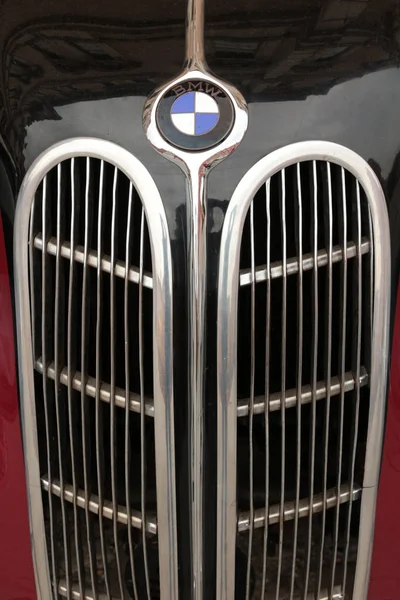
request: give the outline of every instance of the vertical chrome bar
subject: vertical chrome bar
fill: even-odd
[[[179,165],[186,178],[188,190],[187,214],[188,316],[188,342],[189,384],[188,396],[189,412],[189,469],[190,557],[192,577],[192,600],[203,600],[204,526],[204,414],[205,410],[204,391],[205,362],[204,355],[206,283],[206,195],[205,190],[207,175],[211,168],[233,152],[241,141],[247,128],[248,120],[247,107],[244,99],[238,91],[220,81],[207,72],[204,54],[204,0],[188,0],[188,19],[186,33],[186,53],[184,69],[180,75],[168,85],[172,89],[176,85],[188,82],[191,77],[219,86],[230,100],[234,111],[231,130],[223,141],[213,149],[205,145],[199,152],[193,152],[185,147],[178,149],[170,144],[157,127],[157,109],[168,87],[160,88],[149,98],[145,105],[143,115],[143,123],[146,134],[153,147],[166,158]],[[221,590],[225,583],[225,576],[221,582],[217,576],[218,586]],[[219,554],[219,544],[217,540],[217,554]],[[217,570],[222,566],[218,563]]]
[[[282,252],[282,308],[281,337],[282,341],[281,352],[281,481],[280,496],[279,519],[279,537],[278,560],[278,566],[276,586],[276,600],[279,600],[281,579],[283,551],[284,519],[285,485],[285,469],[286,465],[285,456],[286,434],[285,436],[286,418],[285,393],[286,389],[286,344],[287,322],[287,243],[286,220],[286,172],[284,168],[281,171],[281,218]]]
[[[114,172],[112,194],[111,241],[110,296],[110,399],[110,423],[111,487],[113,514],[113,533],[119,588],[122,600],[125,598],[123,577],[122,573],[118,537],[118,507],[117,488],[116,484],[117,478],[116,445],[116,419],[115,394],[115,352],[116,348],[115,341],[115,333],[116,329],[115,324],[115,268],[116,258],[115,254],[116,234],[117,191],[118,177],[118,168],[115,167]]]
[[[47,176],[43,178],[42,204],[42,237],[43,241],[42,250],[42,276],[41,287],[42,299],[41,322],[41,342],[42,348],[41,353],[44,367],[42,377],[43,403],[45,420],[46,440],[47,466],[49,481],[52,481],[51,452],[51,441],[49,423],[47,385],[47,358],[46,337],[47,333],[46,316],[47,305],[46,300],[47,248],[46,214],[47,202]],[[53,595],[57,598],[56,552],[55,548],[54,525],[53,500],[51,489],[49,486],[48,496],[49,508],[51,561],[53,580]]]
[[[369,229],[370,251],[370,296],[369,300],[370,316],[370,343],[372,348],[373,338],[374,309],[374,266],[375,262],[374,249],[374,239],[372,219],[371,209],[372,208],[368,207],[368,225]],[[370,370],[370,365],[368,367]]]
[[[343,256],[341,268],[341,317],[339,358],[340,382],[340,400],[339,433],[338,446],[337,469],[337,501],[335,513],[334,540],[330,589],[330,593],[333,597],[333,592],[335,585],[335,579],[339,533],[340,503],[340,490],[342,475],[343,447],[344,423],[345,397],[344,381],[346,368],[346,339],[347,317],[347,207],[346,174],[342,166],[341,171],[342,205],[342,219],[341,226],[342,236]]]
[[[187,184],[188,188],[188,242],[189,254],[188,259],[189,293],[189,390],[190,471],[191,537],[192,585],[192,600],[203,600],[203,531],[204,475],[203,471],[204,455],[204,361],[206,275],[206,217],[205,174],[202,168],[188,170]],[[188,0],[186,35],[186,52],[185,65],[187,70],[205,67],[204,44],[204,0]]]
[[[326,164],[327,174],[328,198],[328,222],[325,228],[328,245],[328,266],[327,297],[326,332],[327,334],[325,352],[326,362],[325,371],[326,389],[325,412],[324,439],[324,457],[323,480],[323,506],[322,515],[321,538],[319,560],[317,594],[318,599],[321,589],[324,551],[325,544],[326,514],[327,483],[328,469],[329,433],[331,394],[330,390],[331,386],[331,366],[332,344],[332,285],[333,281],[332,276],[333,227],[332,191],[331,170],[331,166],[328,161]]]
[[[124,451],[125,459],[125,483],[126,505],[128,525],[127,527],[128,539],[129,557],[132,579],[134,599],[138,600],[134,555],[134,549],[132,536],[131,517],[130,471],[131,462],[130,429],[130,408],[129,404],[130,390],[130,359],[129,336],[129,271],[131,252],[131,238],[132,224],[133,186],[131,181],[129,187],[128,210],[126,232],[125,261],[124,298],[124,343],[125,351],[124,355],[125,361],[125,447]]]
[[[311,415],[310,438],[310,469],[308,527],[307,552],[303,600],[307,600],[310,575],[312,545],[313,521],[312,501],[314,494],[315,466],[316,426],[317,398],[317,378],[318,356],[318,326],[319,316],[318,293],[318,196],[317,162],[313,159],[312,164],[313,194],[313,235],[312,242],[313,264],[312,292],[313,298],[313,321],[312,344],[312,365],[311,384],[312,392]]]
[[[145,407],[144,384],[143,342],[144,344],[143,331],[143,283],[144,261],[144,241],[145,219],[144,209],[142,208],[140,235],[139,281],[138,325],[139,337],[139,366],[141,411],[140,415],[141,463],[141,505],[142,527],[142,541],[145,577],[147,596],[148,600],[151,600],[150,595],[150,584],[147,552],[146,523],[146,437],[145,418],[146,420]]]
[[[71,464],[73,495],[73,509],[75,550],[77,562],[79,589],[81,596],[84,594],[84,580],[81,556],[82,550],[77,501],[76,463],[75,452],[75,433],[73,419],[73,395],[74,395],[72,383],[73,375],[72,354],[73,350],[72,345],[72,327],[76,325],[73,321],[74,270],[75,227],[75,159],[72,158],[70,164],[71,211],[70,228],[70,246],[71,250],[69,267],[68,288],[68,304],[67,327],[67,369],[68,385],[67,390],[69,431]]]
[[[111,598],[108,567],[107,551],[105,542],[103,520],[104,490],[104,466],[103,443],[103,423],[102,412],[103,408],[100,396],[101,376],[100,378],[101,358],[101,334],[102,312],[102,279],[101,260],[98,259],[97,268],[96,327],[96,396],[95,400],[96,412],[95,422],[96,436],[96,463],[99,503],[99,528],[101,552],[104,571],[104,576],[107,598]],[[100,163],[99,186],[98,211],[97,236],[97,250],[99,259],[102,257],[102,241],[104,190],[104,162],[102,159]]]
[[[356,460],[359,420],[360,398],[360,380],[361,358],[362,311],[362,265],[361,242],[361,201],[360,184],[356,180],[356,210],[357,222],[355,227],[357,254],[356,258],[355,273],[357,282],[356,285],[357,292],[356,297],[357,306],[356,313],[357,316],[355,326],[354,338],[356,341],[356,346],[354,352],[354,368],[355,382],[352,431],[353,438],[351,447],[350,474],[350,479],[349,483],[350,491],[346,529],[344,563],[343,584],[342,589],[346,590],[347,578],[348,560],[350,543],[353,493],[355,478],[355,466]]]
[[[268,525],[269,511],[269,458],[270,454],[269,449],[269,406],[270,384],[270,368],[269,364],[270,358],[271,297],[271,274],[270,270],[271,258],[271,226],[270,217],[271,181],[269,178],[266,183],[266,222],[267,230],[266,234],[267,238],[266,263],[266,335],[265,358],[265,396],[264,413],[265,435],[265,519],[263,546],[263,570],[262,575],[261,598],[265,598],[266,587],[267,567],[268,545],[268,535],[269,529]]]
[[[30,214],[29,231],[29,273],[30,295],[31,320],[32,338],[32,353],[34,358],[36,358],[36,320],[35,307],[34,274],[34,237],[35,233],[34,226],[35,213],[36,195],[33,200]],[[46,242],[43,238],[43,244]]]
[[[83,470],[84,480],[85,508],[87,543],[90,574],[93,598],[97,600],[97,595],[95,575],[95,552],[93,546],[93,535],[90,517],[89,504],[90,493],[89,484],[89,472],[91,460],[90,442],[87,441],[87,434],[88,422],[87,418],[88,406],[88,401],[85,391],[85,385],[81,386],[81,411],[82,433]],[[85,190],[84,213],[84,246],[83,269],[82,292],[81,319],[81,370],[82,384],[86,379],[87,374],[86,357],[87,351],[86,330],[87,326],[86,322],[87,310],[87,290],[89,239],[89,202],[90,180],[90,157],[86,158],[86,175]]]
[[[59,476],[61,492],[60,497],[62,524],[62,532],[65,570],[66,594],[68,599],[70,600],[71,596],[71,577],[69,556],[68,537],[64,493],[63,449],[61,442],[61,427],[59,389],[59,372],[60,368],[59,359],[59,340],[60,334],[59,327],[60,317],[59,313],[60,295],[60,259],[61,237],[61,198],[62,176],[62,165],[58,163],[57,170],[57,185],[56,252],[55,300],[54,309],[54,366],[55,370],[54,385],[54,396],[56,420],[58,456]],[[47,377],[47,365],[44,360],[44,371]],[[48,481],[52,481],[50,475]],[[47,247],[45,251],[47,254]]]
[[[296,403],[297,443],[296,480],[295,517],[294,522],[293,553],[290,594],[290,599],[292,600],[294,591],[296,570],[298,531],[300,491],[301,471],[301,431],[302,427],[301,420],[302,415],[301,398],[302,378],[303,334],[303,247],[302,240],[303,236],[302,221],[302,195],[301,168],[299,162],[296,167],[297,195],[297,212],[298,216],[297,233],[298,238],[297,245],[297,252],[299,268],[297,281],[298,285],[297,294],[298,313],[297,332],[297,372],[296,376],[297,380],[297,399]]]
[[[253,474],[254,466],[253,439],[254,406],[255,384],[255,293],[256,289],[255,272],[255,258],[254,235],[254,198],[250,205],[250,241],[251,263],[251,274],[252,278],[251,283],[251,343],[250,370],[250,390],[249,421],[249,512],[250,516],[248,544],[247,569],[246,578],[246,600],[250,600],[251,582],[251,568],[254,522],[254,478]]]
[[[188,188],[189,201],[188,206],[189,254],[188,259],[189,297],[189,369],[190,457],[191,532],[191,547],[193,587],[192,600],[203,600],[203,513],[204,491],[204,378],[205,299],[206,279],[206,213],[205,180],[199,173],[190,177]]]
[[[185,65],[187,69],[201,68],[199,69],[205,68],[204,41],[204,0],[188,0],[188,5],[186,31],[186,52]]]

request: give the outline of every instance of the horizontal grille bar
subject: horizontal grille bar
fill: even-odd
[[[82,596],[79,590],[79,586],[76,584],[72,584],[70,590],[71,598],[74,600],[96,600],[109,600],[106,594],[99,593],[95,596],[91,591],[85,591],[84,595]],[[319,596],[318,600],[342,600],[343,596],[342,588],[338,586],[333,589],[333,594],[331,597],[328,590],[322,590]],[[59,595],[63,597],[68,597],[67,583],[61,579],[58,588]],[[309,594],[306,600],[315,600],[315,594]],[[113,596],[112,596],[111,600],[121,600]],[[296,600],[301,598],[297,596]]]
[[[82,264],[86,263],[89,267],[97,268],[98,264],[98,252],[91,250],[89,251],[86,259],[85,254],[85,250],[83,246],[77,245],[74,249],[73,257],[75,261]],[[114,275],[120,278],[124,279],[126,270],[125,263],[117,259],[114,263]],[[131,266],[129,268],[129,282],[140,284],[140,268]],[[106,273],[111,274],[111,257],[102,254],[101,263],[101,270]],[[57,256],[57,242],[56,238],[52,237],[47,241],[47,253],[54,256]],[[71,259],[71,246],[69,242],[64,242],[60,247],[60,254],[62,258]],[[143,286],[150,289],[153,289],[153,279],[151,273],[143,272]],[[34,245],[36,249],[43,250],[43,244],[42,235],[39,233],[34,239]]]
[[[85,492],[80,489],[76,490],[76,495],[72,485],[67,484],[64,487],[63,499],[72,504],[76,503],[79,508],[86,508]],[[54,479],[50,486],[47,476],[41,478],[42,487],[45,491],[49,491],[49,487],[51,487],[51,493],[61,498],[61,488],[59,480]],[[142,520],[140,512],[135,510],[131,509],[131,526],[137,529],[142,529]],[[91,495],[88,501],[88,505],[89,511],[97,515],[99,514],[99,498],[95,495]],[[111,501],[104,500],[102,514],[106,518],[112,520],[114,517],[113,505]],[[128,517],[126,507],[118,505],[117,512],[117,521],[124,525],[128,525]],[[146,519],[146,530],[152,534],[157,534],[157,522],[155,516],[152,515]]]
[[[292,275],[298,273],[299,269],[299,261],[298,257],[294,257],[286,260],[286,275]],[[277,261],[272,263],[270,268],[271,274],[271,279],[281,278],[283,275],[283,265],[282,261]],[[246,286],[251,284],[252,280],[252,273],[250,268],[240,270],[240,286]],[[267,277],[267,270],[265,264],[255,268],[255,279],[256,283],[266,281]],[[302,265],[305,272],[313,269],[314,265],[313,253],[303,254]],[[318,251],[317,262],[318,267],[322,267],[328,265],[329,253],[324,249]],[[343,247],[338,245],[332,248],[332,263],[340,262],[343,258]],[[353,258],[357,256],[357,245],[353,242],[347,243],[347,259]],[[370,243],[368,239],[363,237],[361,243],[361,255],[370,253]]]
[[[115,387],[114,400],[115,407],[125,408],[126,404],[126,393],[124,389]],[[85,392],[87,396],[96,398],[96,379],[87,375],[85,378]],[[140,395],[129,391],[129,400],[130,410],[137,413],[141,413],[141,404]],[[104,402],[111,403],[111,385],[102,381],[100,384],[100,399]],[[71,381],[72,388],[78,392],[82,391],[82,374],[76,370]],[[154,406],[153,399],[145,398],[145,414],[154,418]],[[68,386],[68,373],[67,366],[60,370],[59,380],[62,385]],[[47,377],[54,381],[56,376],[54,363],[52,361],[47,368]],[[43,362],[41,356],[35,363],[35,370],[43,375]]]
[[[84,592],[84,595],[81,595],[78,583],[70,585],[70,597],[74,600],[120,600],[116,596],[108,597],[107,594],[101,593],[93,594],[93,592],[89,590]],[[60,596],[64,597],[68,597],[68,589],[67,584],[64,580],[60,580],[58,587],[58,592]]]
[[[270,394],[269,403],[269,412],[279,411],[281,407],[282,394],[281,392]],[[287,409],[296,406],[297,400],[297,389],[290,389],[285,392],[285,397],[284,402]],[[301,396],[301,404],[306,404],[311,403],[313,395],[312,387],[309,384],[302,387]],[[249,399],[243,399],[238,401],[238,407],[237,411],[238,417],[244,417],[248,415],[250,402]],[[339,395],[341,391],[341,382],[338,376],[331,378],[330,397]],[[355,379],[353,373],[347,372],[344,378],[344,391],[349,392],[355,388]],[[265,407],[265,396],[259,396],[254,399],[254,414],[259,414],[264,413]],[[325,381],[319,381],[316,387],[316,399],[320,400],[326,397],[327,390]],[[368,384],[368,375],[365,368],[361,368],[359,382],[360,388]]]
[[[72,600],[95,600],[96,597],[99,600],[109,600],[106,594],[98,594],[94,596],[93,592],[87,591],[82,597],[79,590],[79,586],[75,584],[71,586],[70,592]],[[330,596],[328,590],[322,590],[319,596],[318,600],[342,600],[344,596],[341,587],[338,586],[334,588],[332,597]],[[60,596],[64,597],[68,597],[67,586],[64,580],[59,583],[59,592]],[[310,594],[307,596],[307,600],[315,600],[315,594]],[[111,600],[121,600],[112,595]],[[300,600],[300,596],[296,596],[296,600]]]
[[[294,520],[296,515],[296,506],[295,501],[288,501],[284,503],[283,516],[284,521]],[[240,513],[238,520],[238,532],[250,530],[250,513],[247,511]],[[280,523],[280,504],[269,506],[269,511],[268,524],[270,525]],[[253,523],[255,528],[262,528],[265,524],[265,508],[255,509]],[[312,514],[316,514],[324,511],[323,493],[314,496],[312,500]],[[337,506],[338,497],[336,488],[327,491],[325,508],[329,509]],[[308,498],[300,499],[298,516],[300,518],[309,516],[310,511],[310,502]],[[349,485],[345,484],[340,487],[340,492],[339,503],[343,504],[350,501],[351,497],[350,489]],[[354,486],[352,496],[352,500],[358,500],[361,496],[362,488],[358,486]]]

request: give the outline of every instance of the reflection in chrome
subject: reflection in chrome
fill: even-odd
[[[188,249],[187,259],[189,318],[188,344],[189,354],[189,388],[188,392],[189,412],[190,480],[189,480],[191,535],[192,600],[203,600],[203,575],[204,475],[203,471],[204,455],[204,361],[206,277],[206,244],[207,200],[206,183],[207,175],[213,167],[233,152],[242,140],[247,129],[248,121],[247,107],[244,98],[236,89],[210,74],[206,62],[204,52],[204,0],[188,0],[188,10],[186,36],[186,56],[183,72],[175,79],[155,91],[146,103],[143,116],[144,129],[151,144],[158,152],[181,168],[187,179]],[[159,133],[156,117],[159,104],[168,91],[191,80],[203,81],[220,87],[230,100],[234,109],[234,119],[231,131],[223,141],[213,148],[195,152],[174,147]]]
[[[357,554],[352,598],[359,600],[367,598],[377,488],[382,448],[388,357],[388,328],[390,287],[390,237],[386,203],[379,181],[368,164],[351,150],[330,142],[301,142],[278,150],[259,161],[243,178],[234,192],[226,216],[222,236],[219,270],[217,348],[218,372],[218,437],[217,556],[216,600],[235,600],[235,557],[238,523],[248,528],[248,565],[252,559],[252,527],[270,518],[272,509],[279,533],[279,563],[274,588],[266,569],[269,528],[264,526],[262,588],[279,598],[284,537],[283,527],[288,509],[295,526],[291,539],[291,583],[287,597],[296,598],[293,587],[300,518],[307,528],[302,600],[307,600],[313,586],[312,598],[342,597],[352,583],[347,568],[354,500],[361,496]],[[240,515],[237,502],[238,416],[249,415],[249,491],[253,488],[252,424],[256,411],[262,414],[265,433],[265,507],[256,509],[250,496],[250,511]],[[280,503],[270,507],[269,472],[278,461],[268,460],[270,428],[269,422],[273,415],[271,404],[280,414],[282,449],[280,474],[290,469],[284,443],[288,407],[293,406],[297,430],[294,438],[296,485],[288,507],[284,479],[280,491]],[[250,399],[238,401],[238,307],[239,293],[247,295],[248,323],[252,325],[249,375]],[[261,266],[255,266],[254,252],[249,252],[251,267],[240,271],[240,257],[246,217],[252,247],[254,243],[254,197],[264,199],[266,261],[258,256]],[[256,398],[254,390],[254,337],[257,331],[254,310],[259,282],[265,282],[262,290],[266,335],[264,374],[265,378],[264,396]],[[286,324],[289,318],[286,294],[286,276],[296,274],[294,302],[297,307],[294,324],[297,368],[295,390],[287,390],[284,373],[287,356]],[[310,405],[310,457],[309,496],[306,502],[299,497],[301,458],[301,417],[305,402]],[[338,452],[334,471],[337,488],[328,489],[328,443],[332,413],[338,411]],[[333,558],[328,582],[321,579],[328,507],[333,515]],[[272,336],[282,329],[284,338],[279,344],[282,348],[280,393],[270,393],[270,381],[273,374],[269,366],[281,349],[270,347]],[[298,257],[287,260],[287,224],[284,205],[289,199],[295,205],[294,233]],[[355,479],[359,444],[360,413],[369,402],[369,415],[365,422],[366,441],[360,481]],[[311,255],[303,254],[301,229],[305,190],[308,195]],[[302,338],[310,339],[311,383],[305,391],[302,382]],[[347,509],[342,554],[343,569],[337,569],[339,513],[342,502]],[[314,543],[314,512],[308,509],[316,500],[320,514],[321,530],[318,544],[318,566],[310,553]],[[344,445],[344,413],[352,406],[351,435],[347,435],[349,472],[342,472]],[[281,230],[275,241],[280,243],[281,261],[271,262],[271,238],[274,227]],[[303,324],[303,303],[307,300],[311,307],[312,321],[306,330]],[[271,304],[273,298],[281,312],[280,323],[270,322]],[[317,459],[321,466],[320,497],[314,472]],[[338,357],[332,355],[332,335],[338,336]],[[315,438],[318,417],[323,445]],[[318,248],[321,228],[325,239],[325,249]],[[310,270],[307,294],[303,283],[306,270]],[[339,375],[331,372],[334,360],[339,362]],[[307,185],[301,184],[305,168],[308,174]],[[318,368],[324,372],[324,381],[318,381]],[[333,177],[339,194],[333,197]],[[340,283],[333,297],[333,280]],[[311,565],[314,561],[314,577],[311,582]],[[349,298],[352,303],[352,311],[347,310]],[[352,372],[345,372],[350,360]],[[339,238],[334,245],[333,230]],[[349,273],[352,287],[347,291]],[[317,339],[322,327],[323,341]],[[334,332],[333,317],[338,325]],[[367,277],[363,270],[371,268]],[[350,341],[346,336],[351,331]]]
[[[66,597],[102,597],[96,589],[85,595],[83,585],[95,584],[97,575],[94,563],[94,527],[100,537],[106,597],[110,590],[107,554],[104,544],[104,529],[109,521],[115,538],[120,525],[129,523],[140,528],[145,520],[147,532],[157,533],[161,596],[162,600],[177,600],[178,592],[172,349],[172,270],[169,235],[163,205],[155,183],[144,166],[130,153],[113,143],[91,138],[77,138],[55,145],[38,158],[27,173],[21,188],[16,211],[14,242],[17,331],[21,408],[34,564],[38,598],[45,600],[56,596],[60,576],[55,558],[57,544],[62,540],[66,578],[63,585]],[[101,312],[109,306],[111,330],[116,331],[113,312],[115,278],[122,279],[125,310],[128,305],[127,285],[132,282],[141,295],[146,285],[152,294],[153,353],[152,357],[153,403],[144,397],[142,382],[138,395],[129,394],[129,384],[122,390],[116,386],[116,364],[110,364],[111,383],[102,382],[99,368],[104,340],[100,335]],[[146,413],[154,425],[157,514],[156,520],[141,507],[141,511],[133,510],[127,489],[125,507],[120,506],[114,483],[116,460],[111,475],[112,498],[105,498],[101,463],[103,431],[99,416],[106,407],[111,415],[109,433],[111,441],[116,433],[114,419],[124,420],[129,443],[129,419],[139,412],[142,424]],[[129,198],[134,190],[142,211],[140,227],[132,222],[133,231],[140,230],[140,263],[136,271],[129,267],[129,250],[122,264],[116,258],[115,214],[120,200],[116,185],[117,177],[129,183]],[[88,317],[84,288],[90,276],[97,290],[97,298],[94,304],[94,327],[96,376],[88,378],[88,365],[85,357],[86,327],[82,327],[78,342],[81,358],[76,362],[76,320],[84,325]],[[44,394],[49,393],[49,411],[45,402],[45,427],[39,431],[37,403],[40,392],[34,384],[34,368],[41,374]],[[103,212],[112,206],[110,257],[104,256],[102,250]],[[152,276],[146,275],[143,266],[143,231],[147,224],[151,254]],[[99,194],[90,204],[96,208],[99,223],[90,223],[88,204],[94,176]],[[71,566],[66,559],[72,549],[76,550],[78,585],[71,581]],[[32,221],[36,202],[41,202],[41,238],[36,234]],[[96,493],[89,490],[89,459],[97,465]],[[45,438],[49,452],[45,472],[39,451],[39,435]],[[75,246],[78,217],[84,225],[83,247]],[[41,277],[34,281],[33,248],[38,249]],[[70,207],[71,222],[63,223],[61,215],[65,205],[65,190],[69,190],[67,203]],[[42,490],[47,490],[49,529],[46,536]],[[80,543],[86,548],[89,561],[89,573],[85,577]],[[105,167],[114,171],[114,185],[105,189]],[[73,421],[79,412],[83,439],[76,438]],[[90,251],[88,239],[89,226],[97,240],[97,252]],[[82,537],[78,529],[81,507],[88,535]],[[140,378],[143,383],[143,349],[138,340],[135,344],[141,361]],[[54,519],[55,507],[62,505],[62,528]],[[66,456],[63,449],[69,424],[70,450]],[[84,437],[90,432],[96,440],[95,452],[88,452],[94,444]],[[141,451],[149,450],[150,443],[145,443],[141,428]],[[63,244],[61,228],[66,229],[70,244]],[[119,470],[129,469],[130,457],[126,456]],[[117,564],[119,587],[123,584],[121,565]],[[143,462],[140,467],[142,492],[145,484]],[[57,215],[55,232],[50,228],[51,216]],[[80,295],[75,284],[79,275],[83,284]],[[139,299],[138,323],[143,320]],[[146,549],[143,545],[143,562],[147,563]],[[125,338],[124,356],[130,349]],[[54,287],[50,278],[53,272],[56,277]],[[109,274],[108,282],[102,277],[105,272]],[[56,420],[50,407],[56,408]],[[51,546],[47,553],[46,538]],[[109,284],[109,300],[105,287]],[[69,472],[73,482],[66,480]],[[93,521],[94,512],[99,520]]]

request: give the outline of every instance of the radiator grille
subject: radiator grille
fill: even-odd
[[[48,572],[54,597],[81,598],[159,598],[161,577],[167,572],[165,598],[175,597],[176,581],[172,570],[176,568],[175,529],[170,534],[165,528],[165,523],[175,525],[173,454],[172,372],[167,352],[171,350],[171,296],[169,243],[159,235],[155,246],[151,238],[152,222],[145,210],[147,200],[141,187],[119,165],[88,152],[87,156],[78,155],[59,160],[43,174],[30,198],[19,203],[29,205],[27,237],[24,241],[28,269],[35,423],[28,423],[38,431],[38,465],[48,558]],[[153,259],[164,280],[162,298],[153,283]],[[166,259],[154,251],[163,242]],[[160,426],[167,438],[155,434]],[[148,200],[154,205],[157,200],[153,194]],[[160,560],[162,544],[167,553]],[[157,497],[163,500],[159,511]],[[157,214],[158,223],[166,218]],[[136,160],[128,155],[128,164]]]
[[[218,553],[217,598],[233,599],[232,571],[245,579],[246,600],[308,598],[365,597],[352,592],[357,566],[363,559],[357,562],[368,434],[371,428],[370,403],[384,403],[384,397],[371,396],[373,344],[375,291],[382,283],[376,281],[375,242],[380,223],[373,226],[370,201],[359,178],[336,158],[295,161],[288,153],[285,165],[260,175],[261,183],[248,185],[255,190],[247,197],[234,196],[225,221],[221,252],[219,284],[219,456]],[[388,222],[383,204],[383,226]],[[373,509],[367,517],[373,524]]]

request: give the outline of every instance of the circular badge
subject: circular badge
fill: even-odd
[[[173,145],[184,150],[195,151],[205,150],[218,144],[226,138],[232,129],[234,118],[234,110],[230,99],[220,87],[212,83],[201,80],[193,80],[183,82],[167,91],[160,101],[157,110],[157,124],[160,132],[167,141]]]

